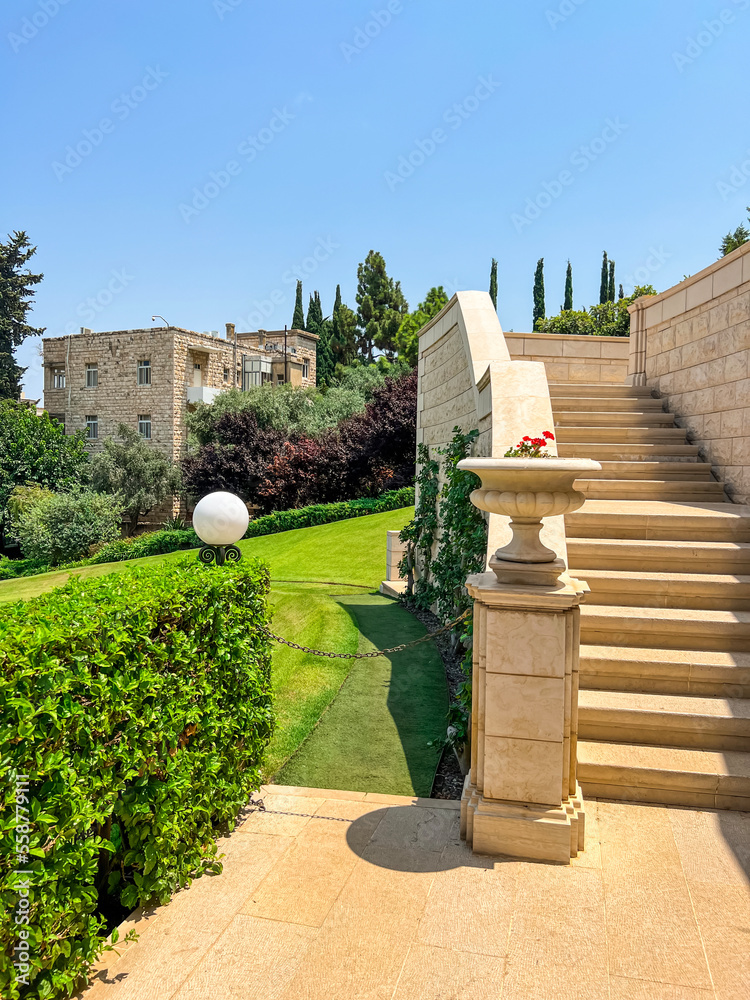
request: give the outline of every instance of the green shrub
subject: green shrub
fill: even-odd
[[[209,569],[190,560],[150,570],[140,569],[89,581],[74,580],[53,593],[0,608],[0,768],[4,792],[0,829],[2,901],[0,912],[0,995],[7,1000],[67,997],[102,949],[107,929],[101,911],[112,912],[113,899],[127,909],[152,900],[166,902],[174,891],[207,871],[218,871],[216,834],[230,826],[260,780],[259,766],[273,729],[268,642],[259,630],[268,623],[268,570],[255,561]],[[30,984],[22,987],[11,956],[27,932]],[[16,793],[24,775],[28,784],[27,805]],[[28,902],[28,926],[18,924]]]
[[[109,542],[119,537],[122,512],[122,505],[117,498],[82,488],[73,492],[55,493],[49,490],[36,487],[20,487],[13,491],[8,506],[11,522],[10,533],[19,542],[25,557],[54,565],[80,559],[87,555],[92,545]]]
[[[134,559],[173,552],[182,549],[194,548],[203,544],[192,529],[179,530],[163,529],[158,531],[150,532],[111,542],[103,547],[91,558],[90,563],[102,563]]]
[[[4,556],[0,556],[0,580],[11,579],[19,577],[35,575],[49,571],[52,568],[45,561],[36,559],[16,559],[12,560]]]
[[[413,505],[414,501],[414,487],[405,487],[400,489],[386,492],[377,497],[314,505],[277,512],[259,517],[251,521],[245,534],[246,538],[255,537],[300,528],[308,527],[366,515],[380,513]]]

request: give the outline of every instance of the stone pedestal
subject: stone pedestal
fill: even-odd
[[[565,574],[552,584],[500,582],[493,572],[468,577],[467,587],[474,600],[473,681],[471,732],[471,770],[466,779],[461,807],[461,834],[476,852],[568,863],[584,847],[585,817],[580,790],[576,780],[576,757],[580,613],[583,585]],[[527,563],[517,570],[530,570]]]

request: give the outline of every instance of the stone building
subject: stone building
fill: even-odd
[[[119,424],[127,424],[176,461],[185,451],[187,410],[200,402],[211,403],[220,392],[236,387],[244,390],[265,383],[314,386],[316,381],[316,335],[301,330],[236,333],[233,324],[227,324],[225,337],[173,327],[96,332],[83,328],[80,334],[44,339],[44,409],[64,424],[67,434],[84,429],[92,451],[100,450],[105,437],[116,435]]]

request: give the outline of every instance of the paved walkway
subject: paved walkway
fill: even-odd
[[[223,875],[200,879],[165,906],[127,921],[139,931],[140,940],[102,965],[84,1000],[503,1000],[747,1000],[750,996],[750,815],[603,801],[588,802],[587,850],[570,867],[476,857],[459,841],[457,804],[359,793],[271,786],[262,790],[268,812],[251,812],[220,846],[226,855]]]

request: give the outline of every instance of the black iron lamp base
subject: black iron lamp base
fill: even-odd
[[[223,565],[226,561],[233,562],[237,562],[241,560],[242,556],[240,549],[235,545],[218,546],[208,545],[203,545],[198,552],[198,560],[204,564],[209,565],[215,562],[218,565]]]

